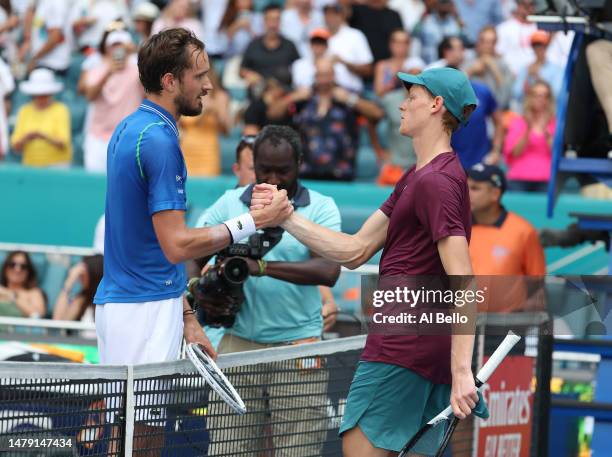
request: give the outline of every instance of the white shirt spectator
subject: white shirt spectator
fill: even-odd
[[[219,32],[219,27],[222,19],[227,7],[228,0],[201,0],[201,6],[204,34],[204,41],[206,44],[206,48],[209,55],[222,55],[227,51],[228,45],[227,35]]]
[[[302,57],[306,56],[310,53],[309,42],[309,34],[313,29],[318,28],[325,27],[324,17],[320,10],[312,9],[309,22],[307,23],[302,22],[296,9],[292,8],[283,11],[281,17],[281,26],[280,30],[282,35],[294,43],[299,53]]]
[[[343,60],[356,65],[373,64],[373,56],[365,36],[361,31],[343,24],[336,34],[332,35],[328,42],[328,53],[332,56],[338,56]],[[335,72],[338,85],[355,92],[360,93],[363,89],[363,81],[359,76],[353,73],[344,65],[340,64]]]
[[[292,65],[292,80],[293,86],[297,89],[307,87],[312,87],[314,83],[316,70],[314,60],[310,55],[306,57],[303,57],[295,61]],[[343,65],[339,64],[334,65],[335,80],[338,81],[338,73]]]
[[[5,103],[5,98],[15,89],[15,83],[9,66],[0,57],[0,159],[7,154],[9,147],[8,127]]]
[[[112,22],[116,20],[121,19],[124,23],[129,24],[130,16],[125,0],[74,0],[69,22],[71,26],[78,20],[85,18],[94,18],[96,21],[76,37],[77,45],[79,48],[86,47],[98,48],[106,27]]]
[[[425,6],[423,0],[389,0],[388,7],[396,11],[400,14],[405,30],[410,32],[414,29],[415,25],[419,22],[425,11]]]
[[[512,17],[497,26],[497,42],[496,51],[504,60],[515,76],[521,69],[526,67],[536,59],[532,49],[530,41],[531,36],[537,29],[536,24],[519,22],[516,18]]]
[[[32,35],[31,33],[32,46],[31,53],[34,54],[47,42],[49,29],[61,29],[64,37],[63,41],[52,50],[37,61],[37,65],[46,67],[50,69],[62,71],[67,69],[70,63],[70,56],[73,40],[73,36],[68,18],[70,4],[68,0],[40,0],[37,5],[32,24]]]

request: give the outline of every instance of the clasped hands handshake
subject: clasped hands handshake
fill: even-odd
[[[294,209],[287,196],[286,190],[277,188],[277,186],[264,183],[254,186],[252,194],[250,211],[257,228],[275,227],[280,225],[292,215]]]

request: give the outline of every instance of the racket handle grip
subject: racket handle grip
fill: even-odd
[[[491,375],[510,351],[521,338],[510,330],[502,342],[476,375],[477,381],[483,384],[486,383]]]

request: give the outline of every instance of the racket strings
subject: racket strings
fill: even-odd
[[[450,421],[444,420],[436,424],[437,425],[428,426],[412,439],[400,457],[434,457],[438,450]]]
[[[245,404],[232,385],[210,357],[203,352],[197,344],[189,344],[186,348],[186,353],[188,357],[194,365],[197,370],[213,390],[238,414],[244,414],[246,410]]]

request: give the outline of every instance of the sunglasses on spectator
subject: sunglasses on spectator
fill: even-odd
[[[28,264],[19,262],[12,261],[8,263],[8,267],[12,269],[27,270],[28,268]]]
[[[241,142],[243,142],[250,145],[254,144],[254,143],[256,139],[256,135],[245,135],[241,137]]]

